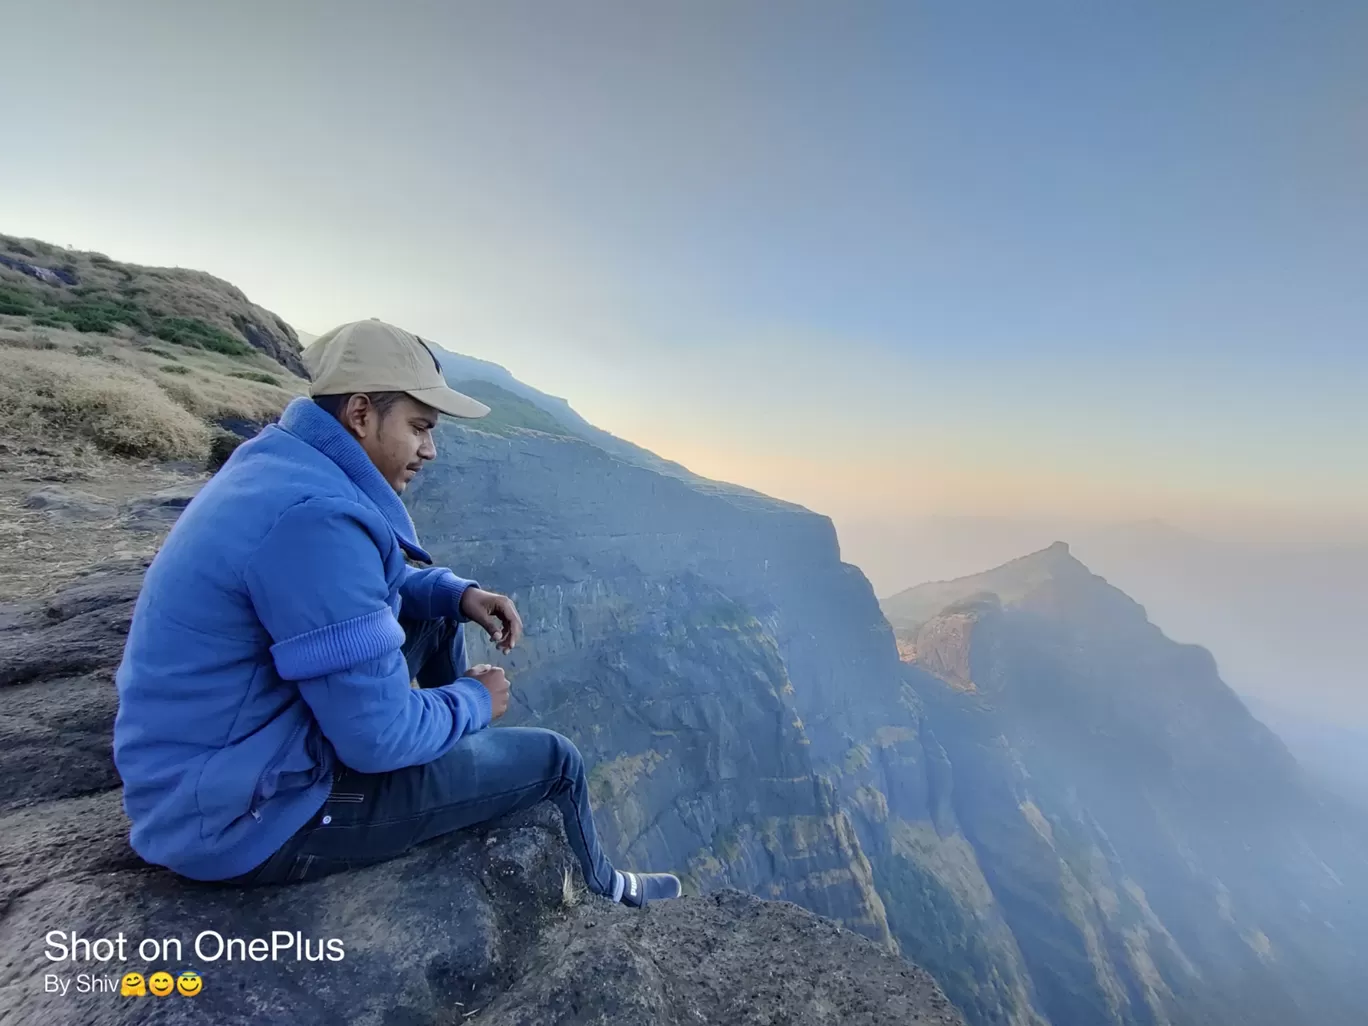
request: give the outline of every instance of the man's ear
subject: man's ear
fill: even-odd
[[[354,393],[349,398],[343,410],[342,423],[352,434],[358,437],[364,437],[369,433],[375,418],[375,411],[369,397],[363,393]]]

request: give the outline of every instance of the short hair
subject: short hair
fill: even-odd
[[[382,419],[406,394],[402,391],[382,391],[378,392],[352,393],[338,393],[314,396],[313,401],[340,422],[351,397],[357,394],[365,394]]]

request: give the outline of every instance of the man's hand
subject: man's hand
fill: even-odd
[[[511,599],[504,595],[480,589],[471,585],[462,594],[459,609],[461,614],[484,628],[500,650],[507,654],[521,638],[523,630],[522,622]]]
[[[488,664],[478,664],[468,670],[464,676],[473,678],[483,685],[490,694],[491,700],[491,719],[498,719],[505,714],[509,701],[509,682],[502,668]]]

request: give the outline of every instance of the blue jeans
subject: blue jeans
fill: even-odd
[[[392,859],[424,841],[485,822],[549,799],[559,807],[569,843],[580,862],[587,885],[597,894],[611,894],[614,873],[599,844],[591,812],[583,759],[573,742],[555,731],[528,727],[492,727],[464,736],[446,755],[426,764],[378,774],[360,773],[338,762],[330,795],[318,813],[261,866],[223,883],[247,885],[299,882]],[[424,688],[449,683],[468,670],[461,626],[452,620],[400,621],[407,635],[403,650],[412,677]]]

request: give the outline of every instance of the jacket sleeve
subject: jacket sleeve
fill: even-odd
[[[434,760],[446,752],[464,735],[487,727],[491,713],[489,692],[476,680],[464,677],[439,688],[413,689],[401,649],[405,636],[391,609],[381,553],[359,512],[327,500],[309,500],[289,509],[272,528],[248,564],[245,580],[257,613],[273,642],[270,649],[278,674],[296,684],[341,761],[359,772],[385,772]]]
[[[460,601],[467,587],[479,587],[478,582],[458,577],[450,569],[435,567],[421,568],[406,566],[399,588],[405,615],[425,620],[448,618],[464,623],[469,620],[460,611]]]

